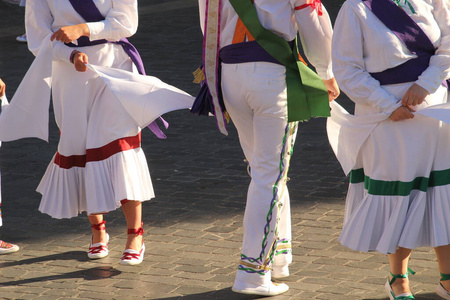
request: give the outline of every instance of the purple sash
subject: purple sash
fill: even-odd
[[[85,0],[69,0],[75,11],[87,22],[97,22],[101,21],[105,19],[103,15],[102,15],[93,1]],[[120,44],[123,48],[123,49],[129,56],[132,61],[135,65],[137,69],[140,74],[145,75],[145,71],[143,62],[137,50],[126,38],[123,38],[119,41],[113,43]],[[97,40],[91,42],[89,38],[84,36],[77,39],[78,45],[71,43],[65,44],[71,47],[78,47],[91,46],[106,43],[109,41],[105,40]]]
[[[87,22],[97,22],[101,21],[105,19],[104,17],[98,9],[93,0],[69,0],[75,11]],[[136,67],[138,71],[141,75],[146,75],[144,65],[141,56],[137,50],[126,38],[122,38],[120,41],[111,43],[120,44],[125,52],[130,58]],[[87,36],[81,36],[77,41],[78,45],[71,43],[66,44],[67,46],[72,47],[80,47],[91,46],[110,42],[106,40],[101,40],[91,41]],[[159,138],[166,138],[165,134],[161,130],[157,124],[155,120],[147,127]],[[161,117],[159,118],[167,129],[168,123]]]
[[[220,49],[220,59],[222,63],[229,64],[234,64],[250,62],[268,62],[283,65],[267,52],[255,41],[248,41],[250,42],[245,42],[233,44],[228,45]],[[289,42],[290,48],[294,47],[294,42]]]
[[[385,70],[381,72],[370,73],[372,77],[378,80],[382,85],[402,83],[416,81],[423,72],[428,68],[431,57],[435,54],[435,48],[429,38],[416,22],[402,9],[396,5],[393,1],[387,0],[362,0],[365,5],[372,11],[374,15],[402,41],[410,51],[419,57],[410,60],[396,67]],[[444,86],[448,83],[444,81]]]

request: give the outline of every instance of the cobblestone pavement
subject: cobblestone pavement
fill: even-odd
[[[195,117],[187,111],[171,112],[164,117],[170,122],[167,140],[158,140],[147,130],[143,135],[143,147],[147,156],[157,196],[144,204],[145,239],[147,250],[144,262],[135,268],[118,264],[126,238],[126,223],[119,209],[106,216],[111,252],[109,257],[95,261],[88,260],[86,254],[90,238],[90,229],[85,216],[64,220],[56,220],[38,212],[40,197],[35,189],[56,148],[59,133],[52,120],[50,126],[50,143],[31,138],[3,144],[0,153],[0,165],[2,172],[4,225],[0,230],[1,239],[20,244],[21,250],[14,254],[0,256],[0,299],[254,299],[258,297],[235,294],[231,289],[240,252],[243,214],[248,177],[235,130],[230,125],[230,136],[219,135],[212,118]],[[376,253],[361,253],[348,250],[337,242],[342,223],[347,182],[327,142],[324,119],[317,119],[301,125],[291,166],[289,187],[292,198],[294,261],[291,267],[291,275],[286,281],[291,289],[285,294],[272,299],[386,299],[383,287],[388,272],[387,257]],[[141,52],[148,72],[193,94],[198,90],[192,82],[191,73],[201,61],[201,36],[198,24],[196,0],[140,0],[140,30],[131,40]],[[23,32],[23,10],[16,5],[0,1],[0,73],[7,85],[7,94],[11,97],[32,60],[26,46],[15,41],[15,37]],[[418,249],[413,255],[411,267],[418,272],[411,280],[418,299],[437,299],[434,290],[438,279],[437,266],[432,249]],[[334,19],[340,3],[336,0],[324,0]]]

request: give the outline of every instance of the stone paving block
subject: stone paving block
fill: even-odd
[[[185,245],[185,246],[180,248],[178,251],[184,253],[193,253],[194,256],[203,256],[208,253],[208,254],[213,252],[216,248],[217,247],[213,247],[205,245],[195,245],[195,247],[193,247],[190,245]]]
[[[203,274],[208,272],[212,269],[208,267],[206,267],[195,265],[183,265],[175,268],[174,270],[179,272],[182,271],[194,273],[201,273]]]
[[[182,286],[176,289],[175,292],[179,293],[182,295],[187,295],[194,294],[203,293],[211,291],[210,289],[206,287],[196,286],[192,286],[184,285],[186,286]]]
[[[217,248],[228,248],[233,249],[235,250],[240,248],[242,244],[241,242],[228,241],[224,240],[225,241],[217,241],[209,242],[204,245]]]
[[[211,277],[211,281],[218,282],[230,283],[231,286],[234,281],[234,273],[233,276],[228,276],[224,275],[220,274],[222,275],[217,275],[212,278]]]
[[[180,272],[183,271],[182,268],[179,269],[175,271],[179,271],[177,273],[172,276],[176,278],[186,279],[184,280],[189,279],[203,281],[207,281],[211,279],[214,275],[214,274],[199,272],[194,271],[190,270],[186,270],[185,272]]]
[[[302,220],[300,223],[301,226],[306,226],[324,228],[333,228],[337,225],[335,223],[331,222],[326,222],[318,220]]]
[[[373,270],[374,269],[378,269],[381,267],[379,263],[374,263],[368,262],[364,261],[366,262],[349,262],[345,264],[346,266],[356,268],[369,269]]]
[[[212,253],[214,254],[231,255],[235,255],[237,258],[240,254],[240,249],[226,248],[218,248]]]
[[[326,242],[307,241],[303,241],[299,244],[302,248],[320,250],[324,250],[328,249],[332,247],[333,246]]]
[[[211,240],[216,241],[225,239],[228,240],[232,240],[237,238],[236,235],[241,235],[242,233],[240,228],[237,228],[233,231],[228,233],[212,232],[205,232],[206,234],[202,236],[202,240],[206,241],[204,242],[209,242],[209,240]]]
[[[295,235],[296,240],[308,241],[323,242],[330,243],[335,239],[333,236],[322,234],[317,234],[313,236],[313,235],[300,234],[299,236]]]
[[[228,266],[223,266],[219,268],[213,270],[209,273],[216,275],[219,275],[234,276],[235,272],[236,272],[237,264],[233,264]]]

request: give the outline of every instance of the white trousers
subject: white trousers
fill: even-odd
[[[251,169],[251,181],[248,191],[247,200],[243,224],[244,233],[241,260],[238,270],[238,276],[255,283],[262,283],[270,278],[270,269],[271,265],[282,266],[288,265],[292,261],[290,204],[288,191],[286,187],[286,178],[290,157],[295,140],[297,123],[287,123],[287,98],[285,78],[285,67],[277,64],[261,62],[253,63],[231,64],[222,64],[222,89],[225,105],[238,132],[241,146]]]

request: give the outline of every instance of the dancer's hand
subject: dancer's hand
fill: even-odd
[[[77,52],[74,56],[73,63],[75,67],[76,70],[80,72],[84,72],[87,71],[87,67],[86,64],[88,64],[88,57],[85,53],[81,52]]]
[[[88,27],[87,24],[83,23],[83,24],[68,26],[63,27],[56,31],[51,37],[51,41],[55,40],[60,41],[64,43],[69,43],[75,40],[76,40],[82,36],[90,36],[90,32]]]
[[[6,86],[4,82],[0,79],[0,97],[3,97],[4,93],[5,95]]]
[[[423,88],[419,85],[417,84],[413,84],[407,91],[403,97],[402,100],[402,105],[405,106],[415,106],[420,104],[424,101],[425,97],[429,95],[428,91]]]
[[[332,78],[327,80],[323,80],[323,81],[328,92],[329,100],[330,102],[336,99],[340,94],[339,86],[338,85],[334,77]]]
[[[411,112],[415,111],[410,107],[405,106],[401,106],[392,112],[392,113],[389,118],[393,121],[399,121],[403,120],[410,119],[414,118],[414,114]]]

